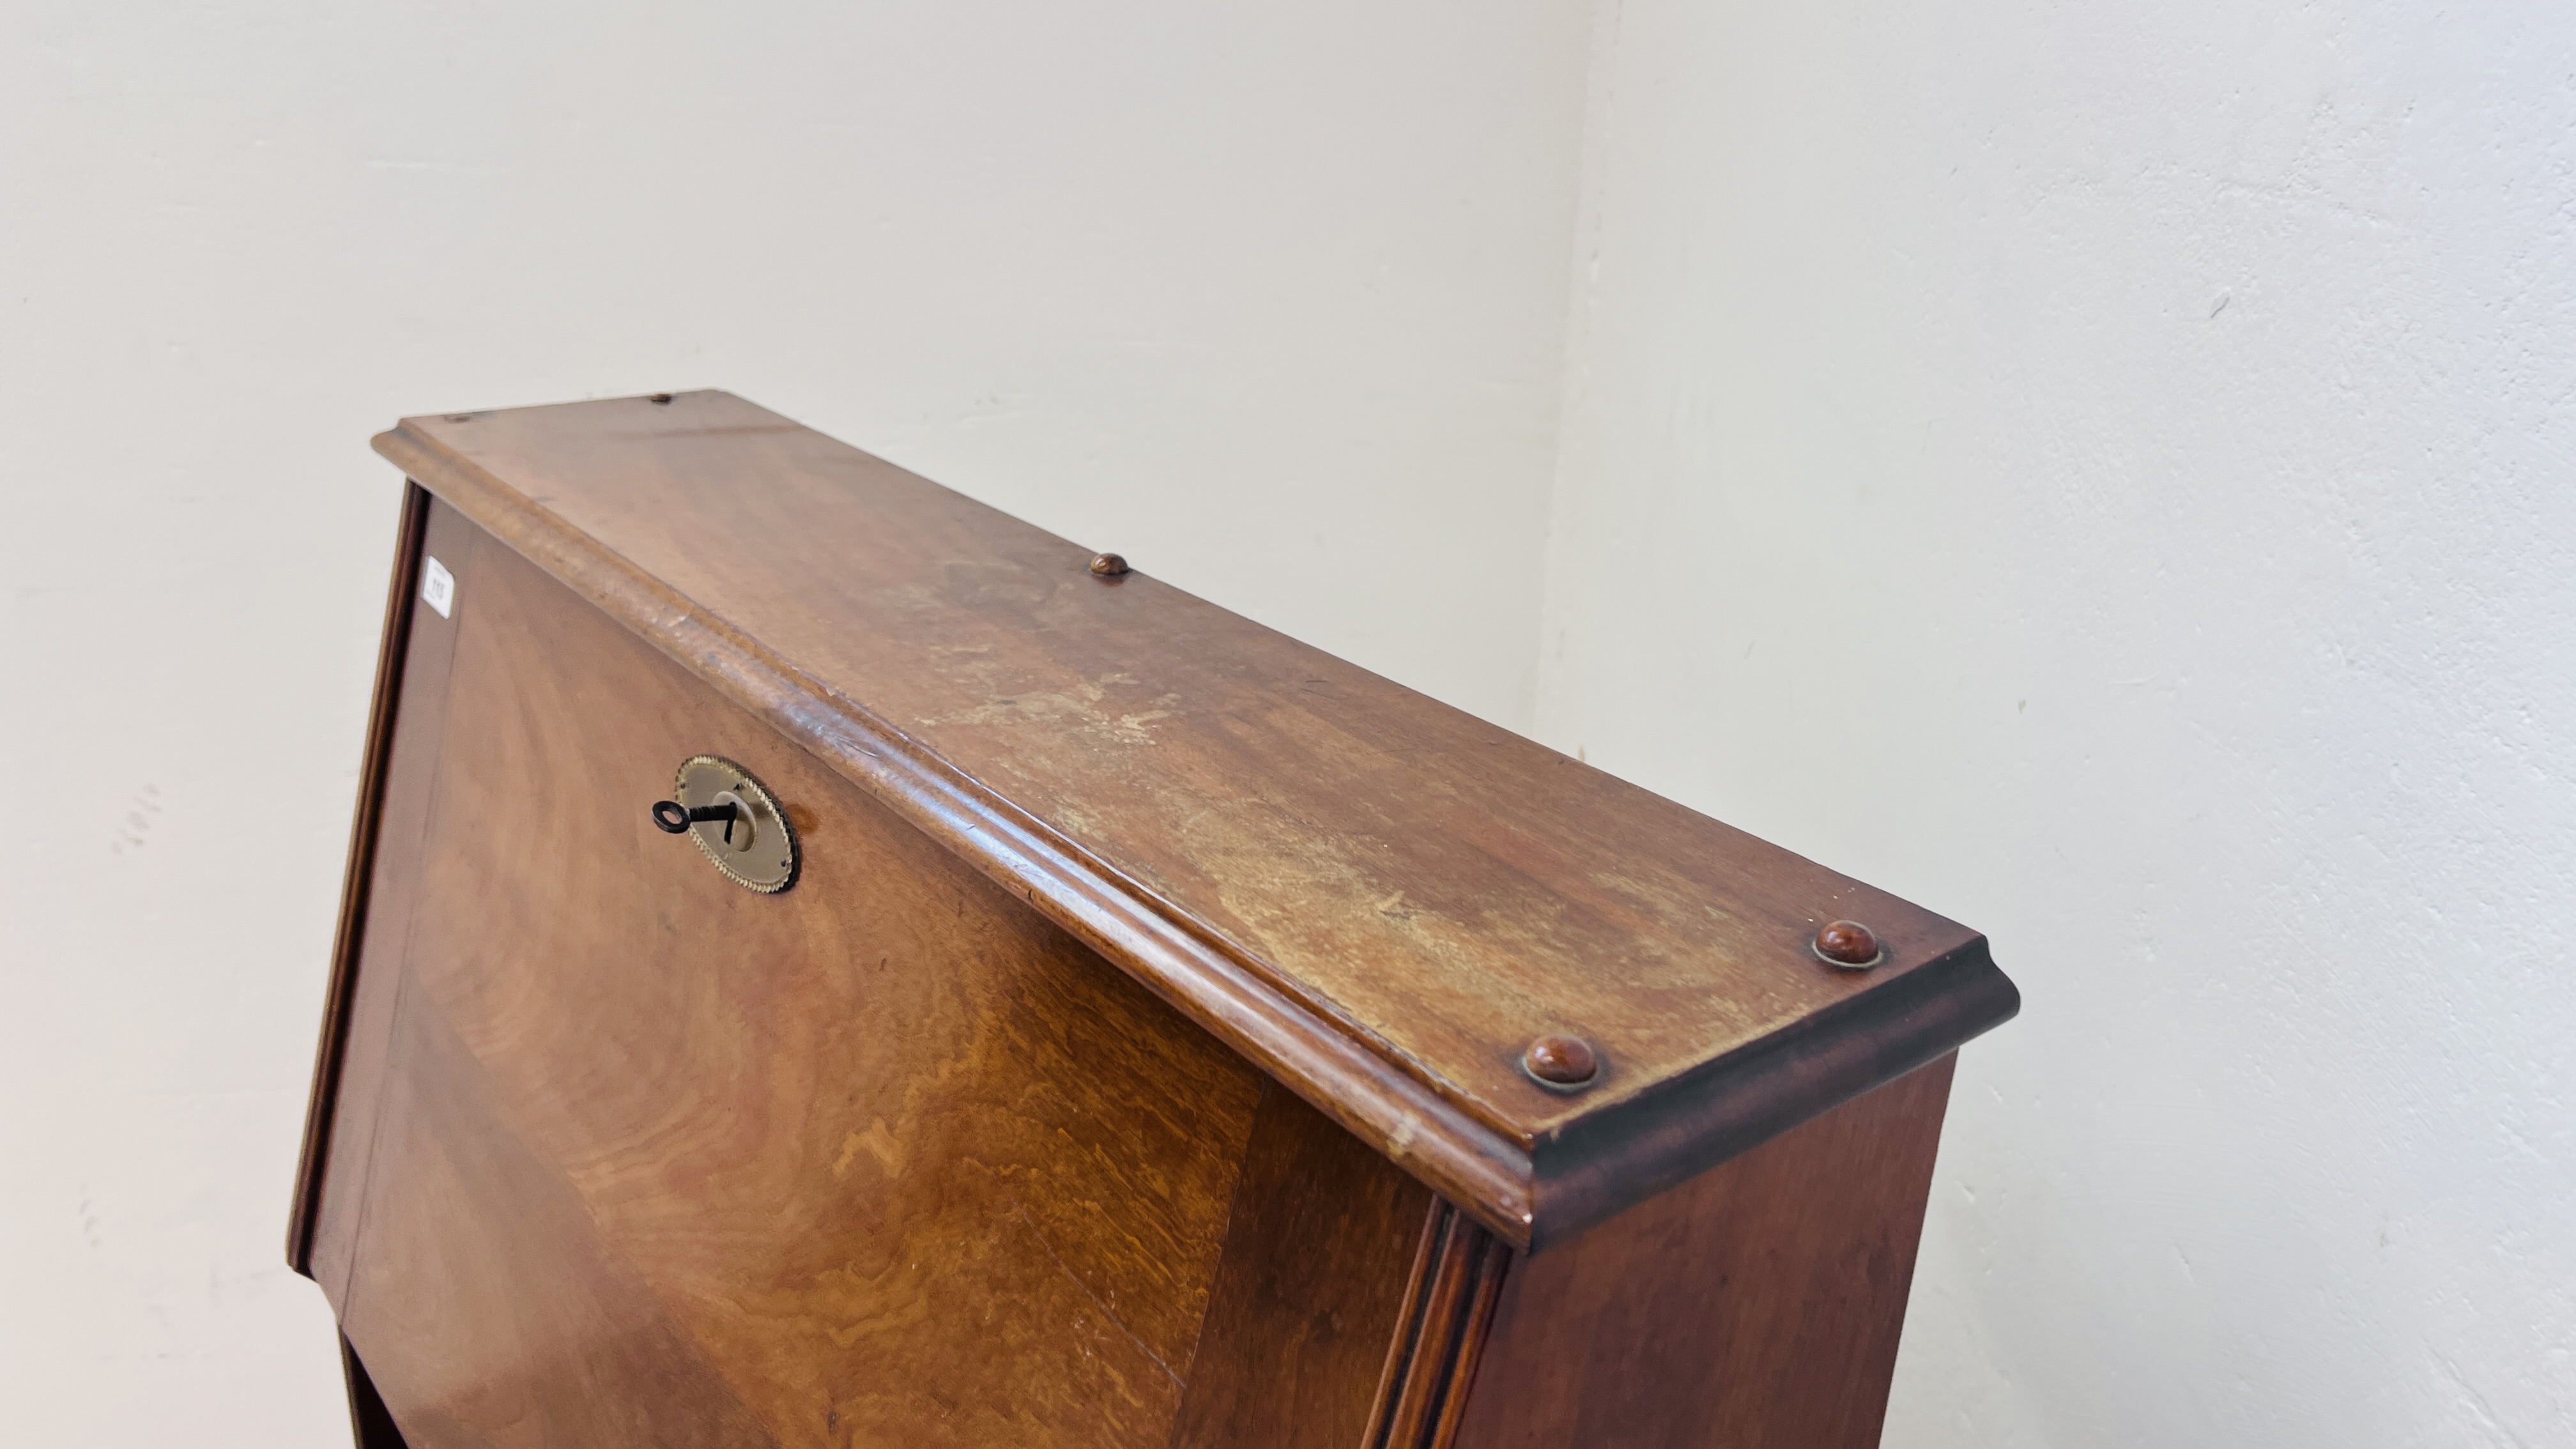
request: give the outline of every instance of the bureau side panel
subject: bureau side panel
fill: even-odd
[[[1878,1444],[1956,1054],[1952,1054],[1849,1102],[1585,1233],[1513,1264],[1470,1390],[1455,1449],[1867,1449]]]
[[[1167,1439],[1195,1353],[1260,1088],[1251,1069],[1088,949],[492,539],[479,533],[457,579],[455,664],[383,1076],[386,1085],[343,1327],[412,1444],[1148,1445]],[[806,853],[797,885],[770,897],[731,884],[688,841],[655,831],[646,814],[682,759],[703,752],[740,761],[786,802]]]
[[[340,907],[329,961],[324,1007],[287,1232],[287,1261],[294,1270],[308,1273],[312,1233],[346,1033],[356,957],[370,891],[382,792],[398,708],[422,530],[427,518],[428,494],[407,479],[403,488],[387,604],[381,628],[376,670],[362,749]]]
[[[473,524],[414,485],[407,485],[406,502],[346,881],[289,1244],[289,1262],[315,1279],[335,1307],[342,1305],[375,1127],[383,1062],[416,891],[418,861],[436,777],[457,620],[417,601],[422,559],[460,560],[471,546]]]

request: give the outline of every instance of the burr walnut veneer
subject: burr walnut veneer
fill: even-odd
[[[358,1438],[369,1446],[1534,1446],[1857,1446],[1876,1442],[1955,1050],[2017,1006],[1979,935],[1135,573],[1094,573],[1090,553],[729,395],[709,392],[407,420],[376,444],[410,479],[289,1254],[337,1310]],[[738,765],[783,806],[797,854],[787,890],[747,890],[651,813],[693,756]],[[1817,931],[1845,918],[1868,926],[1884,956],[1865,971],[1821,959]],[[1523,1065],[1545,1036],[1583,1043],[1541,1057],[1593,1069],[1569,1091]]]

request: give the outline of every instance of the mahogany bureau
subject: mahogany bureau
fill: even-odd
[[[723,392],[408,419],[375,441],[409,484],[289,1250],[337,1311],[359,1440],[367,1446],[1186,1446],[1319,1449],[1867,1445],[1877,1442],[1956,1048],[2018,1008],[1980,935],[1266,629]]]

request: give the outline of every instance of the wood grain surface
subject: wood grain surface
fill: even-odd
[[[1870,1449],[1879,1439],[1955,1057],[1946,1057],[1812,1120],[1549,1251],[1513,1264],[1455,1443],[1464,1449]]]
[[[1944,1052],[2011,1015],[2018,1000],[1973,932],[1309,648],[1136,572],[1106,580],[1088,572],[1090,553],[727,394],[689,392],[660,405],[640,399],[408,420],[377,444],[416,478],[724,695],[1143,982],[1232,1049],[1515,1244],[1543,1247]],[[1518,1069],[1522,1047],[1544,1031],[1581,1034],[1601,1052],[1602,1077],[1578,1095],[1544,1091]],[[1890,949],[1887,964],[1864,974],[1831,969],[1807,950],[1816,927],[1839,916],[1866,921]]]
[[[390,985],[382,1039],[363,1063],[357,1018],[340,1087],[344,1126],[362,1073],[374,1084],[366,1151],[326,1169],[322,1221],[349,1223],[343,1329],[415,1449],[470,1445],[1151,1445],[1169,1438],[1200,1343],[1263,1087],[1260,1074],[1064,931],[487,535],[443,552],[440,509],[429,529],[458,586],[428,801],[392,809],[420,695],[407,692],[384,817],[421,820],[399,950],[370,935],[356,995]],[[742,890],[646,817],[680,759],[704,751],[739,760],[789,804],[807,852],[802,880],[778,897]]]
[[[1425,1222],[1457,1214],[1404,1173],[1290,1093],[1274,1087],[1264,1097],[1241,1177],[1225,1252],[1172,1449],[1368,1449],[1382,1413],[1380,1385],[1401,1363],[1418,1292],[1410,1283]]]

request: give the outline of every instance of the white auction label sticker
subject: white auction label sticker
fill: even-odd
[[[449,570],[434,556],[425,556],[420,597],[443,618],[450,617],[455,591],[455,581]]]

